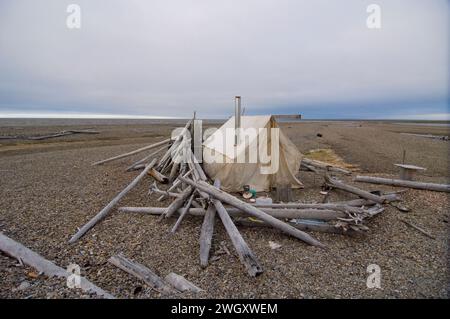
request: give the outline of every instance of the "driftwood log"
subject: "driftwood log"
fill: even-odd
[[[262,273],[263,269],[256,257],[245,241],[222,204],[219,200],[213,198],[212,202],[225,228],[238,255],[241,262],[245,267],[250,276],[254,277]],[[215,182],[215,187],[219,187],[220,183],[217,179]]]
[[[154,179],[162,184],[167,184],[169,181],[168,177],[167,177],[159,172],[153,168],[148,171],[148,175],[152,176]]]
[[[283,209],[261,208],[261,211],[277,219],[305,219],[334,220],[347,217],[346,213],[340,211],[315,209]],[[129,213],[139,213],[153,215],[161,215],[168,209],[161,207],[120,207],[118,212]],[[232,207],[224,207],[230,216],[235,217],[241,217],[248,216],[248,213],[238,208]],[[207,209],[199,208],[191,208],[186,211],[189,215],[200,216],[206,216]],[[180,207],[176,212],[180,214],[184,211]]]
[[[170,142],[170,139],[166,139],[157,143],[143,147],[133,151],[115,156],[110,158],[93,163],[92,165],[98,165],[123,158],[142,152],[148,150],[164,145]]]
[[[333,225],[321,222],[312,223],[311,221],[305,222],[299,220],[296,222],[289,222],[289,225],[301,230],[305,231],[309,231],[338,234],[354,236],[360,233],[351,229],[345,230],[340,227],[336,227]],[[236,224],[241,226],[256,227],[272,227],[269,225],[261,221],[255,221],[247,219],[240,218],[235,221]]]
[[[167,189],[167,192],[170,192],[177,188],[180,184],[181,182],[178,178],[173,182],[172,186]],[[162,194],[157,200],[158,201],[163,201],[167,194]],[[188,177],[194,171],[190,170],[184,174],[183,177]],[[177,197],[179,197],[178,195]]]
[[[208,265],[210,252],[214,230],[215,221],[217,210],[214,204],[210,203],[204,217],[201,229],[200,238],[200,251],[199,255],[200,259],[200,265],[204,268]],[[201,166],[196,159],[195,155],[192,153],[191,158],[193,162],[193,168],[197,175],[200,180],[206,181],[207,177],[203,170]],[[199,192],[200,196],[209,202],[210,198],[209,195],[204,192]]]
[[[174,289],[166,282],[157,275],[151,270],[145,266],[139,263],[134,262],[120,254],[110,258],[108,261],[109,262],[120,269],[144,281],[148,285],[152,288],[159,292],[163,294],[173,294],[178,292]]]
[[[318,204],[308,203],[274,203],[272,204],[254,204],[253,206],[261,208],[290,209],[315,209],[334,210],[348,212],[362,213],[363,209],[356,207],[348,205],[343,204],[325,203]]]
[[[180,177],[180,180],[207,193],[215,198],[220,200],[243,211],[248,214],[265,222],[280,230],[309,244],[324,248],[325,246],[317,240],[305,233],[265,213],[259,209],[249,204],[244,202],[229,194],[219,189],[218,189],[203,181],[196,182],[186,178]]]
[[[86,224],[69,240],[69,243],[73,243],[83,236],[86,232],[94,226],[101,220],[106,217],[111,210],[129,191],[135,187],[138,183],[156,163],[156,159],[154,159],[127,187],[123,190],[106,206]]]
[[[343,190],[354,194],[377,203],[381,204],[385,202],[385,199],[380,196],[371,193],[350,185],[348,185],[342,182],[330,177],[327,173],[324,178],[327,185],[331,187]]]
[[[6,254],[21,261],[25,264],[50,277],[68,278],[72,274],[28,248],[6,236],[0,232],[0,250]],[[112,295],[98,287],[83,277],[80,277],[80,287],[83,291],[96,294],[105,298],[110,299],[114,298]]]
[[[412,181],[394,179],[374,177],[368,176],[356,176],[355,181],[357,182],[361,182],[387,185],[404,187],[417,189],[434,191],[443,192],[450,192],[450,185],[446,184],[442,184],[428,183]]]
[[[178,290],[182,292],[187,291],[198,293],[202,291],[204,291],[203,290],[184,278],[184,277],[172,272],[173,273],[169,273],[164,279],[168,283]]]
[[[166,208],[164,212],[161,216],[161,218],[168,218],[172,216],[177,210],[183,206],[186,200],[192,193],[194,189],[191,187],[186,188],[181,194],[181,196],[177,198]]]
[[[214,205],[209,205],[208,209],[206,210],[201,229],[200,238],[200,264],[203,268],[207,266],[209,261],[209,255],[213,237],[215,220],[216,210]]]
[[[180,215],[175,224],[171,230],[172,233],[175,233],[182,221],[185,216],[188,212],[189,208],[190,208],[196,193],[194,190],[191,195],[185,206],[182,209]]]

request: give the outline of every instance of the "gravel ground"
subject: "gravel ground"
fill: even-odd
[[[194,217],[184,220],[176,235],[168,235],[175,219],[159,223],[156,217],[113,212],[74,245],[68,245],[69,238],[113,197],[130,182],[137,173],[125,173],[124,168],[142,155],[95,167],[89,165],[95,161],[161,140],[169,134],[174,124],[131,124],[91,123],[85,126],[77,125],[72,128],[94,128],[103,132],[98,135],[78,135],[37,142],[0,141],[0,231],[63,267],[75,262],[81,266],[82,275],[119,298],[161,298],[160,294],[148,288],[140,281],[107,263],[109,256],[120,253],[149,267],[163,277],[171,271],[182,275],[206,291],[196,295],[182,294],[187,298],[447,298],[448,280],[448,194],[410,190],[402,196],[412,212],[402,213],[391,207],[368,223],[370,230],[366,235],[353,238],[339,235],[310,233],[328,246],[327,250],[310,247],[273,229],[240,228],[242,234],[263,265],[265,272],[257,278],[249,278],[236,256],[222,253],[222,242],[232,252],[233,248],[222,226],[217,222],[212,251],[215,260],[205,269],[200,268],[198,260],[199,245],[198,240],[202,220]],[[348,163],[359,165],[363,173],[386,176],[396,173],[393,163],[401,161],[402,150],[406,149],[408,162],[429,168],[420,180],[436,182],[448,182],[448,143],[399,134],[398,130],[406,132],[433,133],[446,128],[409,127],[383,123],[355,122],[319,122],[315,123],[286,123],[281,126],[302,152],[319,148],[331,148]],[[67,288],[62,280],[31,276],[32,268],[16,266],[17,261],[0,254],[0,298],[86,298],[91,297],[77,290]],[[170,201],[158,202],[145,194],[152,180],[148,179],[141,183],[121,201],[120,206],[167,206]],[[306,202],[321,201],[320,189],[322,181],[312,173],[300,172],[299,177],[306,186],[304,190],[294,192],[295,198]],[[15,134],[19,131],[25,134],[54,132],[69,127],[27,125],[0,127],[0,135]],[[368,264],[379,264],[382,273],[381,289],[368,289],[366,285]],[[432,233],[436,240],[426,237],[402,223],[401,219],[408,220]],[[352,199],[352,195],[333,190],[330,201]],[[365,184],[357,184],[363,189],[391,191],[393,187]],[[269,249],[269,240],[283,246],[276,250]],[[345,181],[352,183],[348,176]],[[320,131],[322,138],[316,136]]]

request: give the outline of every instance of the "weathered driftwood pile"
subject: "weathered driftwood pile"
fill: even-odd
[[[102,164],[142,152],[158,149],[126,168],[127,171],[143,169],[139,175],[103,209],[85,225],[70,239],[70,243],[74,242],[108,214],[117,203],[146,175],[150,175],[154,180],[148,193],[159,196],[158,201],[168,198],[174,199],[168,207],[120,207],[119,211],[125,213],[140,213],[160,216],[161,220],[177,217],[170,232],[175,233],[187,216],[200,216],[203,220],[200,235],[200,265],[205,268],[208,264],[216,216],[222,223],[241,261],[251,276],[257,276],[264,269],[240,233],[236,225],[273,227],[308,244],[322,248],[326,246],[304,231],[313,231],[343,234],[353,234],[367,230],[366,220],[382,212],[385,204],[400,200],[397,193],[386,194],[372,193],[346,184],[331,176],[332,173],[351,174],[348,170],[307,159],[302,160],[301,168],[323,175],[326,187],[340,189],[357,195],[361,198],[344,202],[326,203],[301,203],[297,202],[259,205],[246,202],[236,196],[220,190],[220,180],[210,181],[192,152],[191,138],[193,127],[191,119],[186,125],[180,134],[175,137],[123,154],[94,163],[93,165]],[[167,185],[166,190],[158,188],[158,183]],[[165,150],[162,156],[157,155]]]

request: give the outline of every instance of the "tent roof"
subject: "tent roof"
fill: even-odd
[[[248,143],[241,143],[237,146],[234,145],[235,123],[235,117],[233,116],[203,143],[203,145],[232,159],[238,155],[245,151],[246,146],[251,145],[258,135],[248,135],[249,138]],[[266,128],[272,117],[271,115],[264,115],[262,116],[241,116],[241,128],[244,130],[251,128]],[[226,144],[224,148],[224,143]]]

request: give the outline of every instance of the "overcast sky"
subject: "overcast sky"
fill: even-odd
[[[227,117],[233,113],[233,97],[241,94],[247,114],[301,113],[307,118],[406,118],[445,119],[449,112],[449,2],[444,0],[425,1],[421,0],[372,1],[358,0],[335,1],[265,0],[124,0],[120,1],[106,0],[42,0],[38,1],[0,0],[0,117],[8,116],[131,115],[189,117],[194,109],[202,117]],[[81,29],[69,29],[66,25],[67,5],[77,3],[81,9]],[[368,29],[366,7],[373,2],[381,6],[381,29]]]

